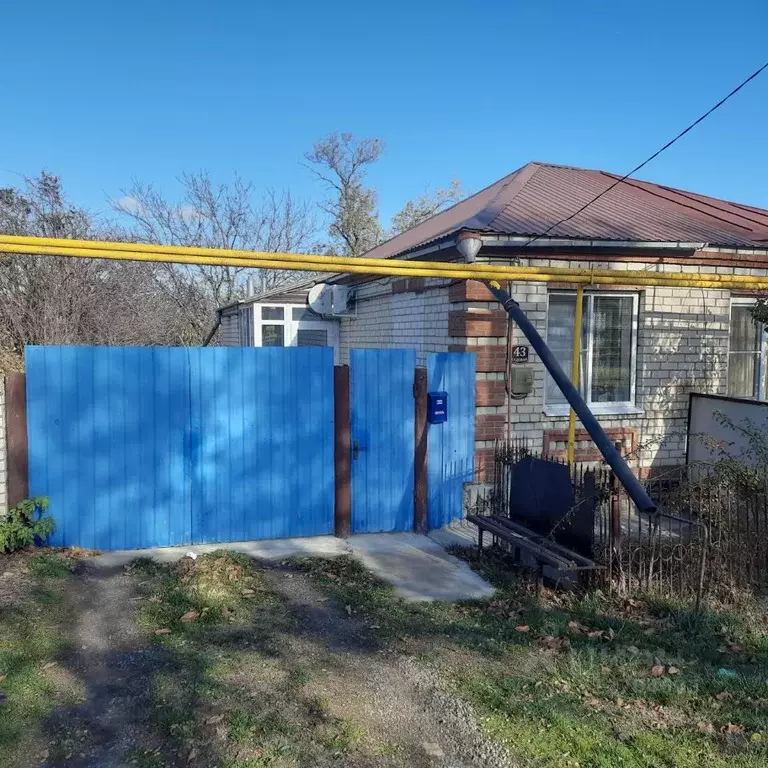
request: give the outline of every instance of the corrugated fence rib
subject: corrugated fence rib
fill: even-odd
[[[428,519],[430,528],[437,528],[462,516],[464,484],[474,480],[475,425],[475,353],[430,353],[427,358],[428,392],[444,391],[448,393],[448,417],[445,423],[428,425]]]
[[[352,532],[411,530],[413,526],[414,444],[414,409],[413,388],[416,354],[414,350],[352,350],[350,354],[352,442],[360,447],[352,461]]]
[[[57,527],[52,543],[64,546],[77,545],[105,550],[269,537],[326,534],[333,531],[333,349],[29,347],[26,351],[30,476],[30,494],[49,496]]]

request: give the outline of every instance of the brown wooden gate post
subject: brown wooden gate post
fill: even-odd
[[[7,455],[7,484],[8,504],[9,508],[29,497],[28,462],[28,444],[26,410],[26,377],[24,373],[8,373],[5,378]]]
[[[348,365],[334,367],[334,419],[335,423],[334,446],[335,480],[335,536],[340,537],[348,537],[351,533],[351,438],[350,415],[350,370]]]
[[[414,530],[419,533],[426,533],[428,529],[428,506],[427,495],[428,491],[427,476],[427,372],[425,368],[416,368],[414,382],[415,424],[415,452],[414,461],[415,473],[414,496]]]

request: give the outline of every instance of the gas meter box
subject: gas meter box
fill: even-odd
[[[427,392],[427,419],[429,424],[439,424],[447,421],[448,393],[445,392]]]

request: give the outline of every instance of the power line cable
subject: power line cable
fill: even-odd
[[[732,97],[768,68],[768,60],[713,106],[660,148],[638,165],[590,200],[573,213],[556,222],[544,231],[536,235],[519,247],[521,250],[537,240],[545,236],[550,232],[561,225],[573,219],[617,186],[624,182],[669,148],[728,101]]]

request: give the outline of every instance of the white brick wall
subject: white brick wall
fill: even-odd
[[[452,308],[448,300],[448,280],[427,280],[425,290],[420,293],[391,293],[391,280],[387,279],[362,286],[356,290],[356,317],[342,320],[340,327],[340,362],[346,365],[349,361],[349,350],[357,348],[414,348],[417,352],[417,365],[425,365],[427,352],[446,352],[451,341],[448,335],[448,311]]]
[[[645,287],[639,290],[639,308],[637,349],[636,406],[645,412],[638,415],[618,415],[597,417],[604,428],[628,427],[635,429],[638,444],[649,444],[634,461],[636,468],[684,463],[687,425],[688,396],[692,391],[726,394],[730,291],[695,288]],[[511,401],[512,435],[528,439],[537,450],[543,447],[544,430],[562,430],[567,428],[568,418],[547,416],[544,412],[545,369],[531,349],[531,363],[534,367],[534,392],[523,400]],[[548,285],[541,283],[514,283],[512,293],[545,339]],[[599,266],[625,270],[659,270],[655,265],[632,263],[610,263]],[[531,260],[531,266],[569,266],[568,262]],[[528,344],[519,330],[514,328],[514,343]],[[663,271],[680,271],[680,265],[664,265]],[[506,413],[507,407],[489,408],[487,412]],[[709,272],[715,268],[702,268]],[[635,292],[628,288],[622,291]]]

